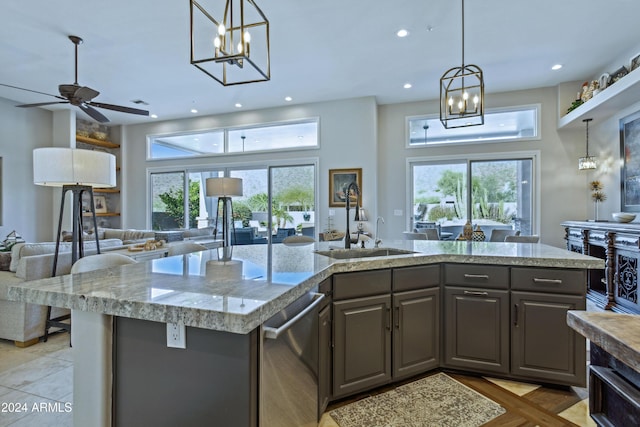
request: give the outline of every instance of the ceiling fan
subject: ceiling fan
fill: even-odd
[[[1,86],[28,91],[58,98],[63,101],[55,101],[18,105],[16,106],[22,108],[43,106],[55,104],[70,104],[78,107],[95,120],[101,123],[108,123],[109,119],[93,107],[103,108],[115,111],[148,116],[149,111],[116,105],[97,102],[91,100],[101,93],[89,87],[78,85],[78,45],[84,42],[81,37],[73,36],[68,36],[75,46],[75,80],[73,84],[60,84],[58,88],[60,95],[55,95],[38,91],[0,83]]]

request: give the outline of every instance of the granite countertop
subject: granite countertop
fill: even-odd
[[[607,312],[589,312],[576,310],[567,312],[567,322],[569,326],[619,360],[623,361],[640,374],[640,316],[636,315]]]
[[[604,269],[604,260],[541,244],[504,243],[447,241],[398,241],[384,241],[383,246],[416,252],[398,256],[349,259],[335,259],[314,253],[315,250],[340,249],[339,242],[323,242],[301,246],[288,246],[281,244],[235,246],[230,261],[221,261],[223,248],[164,258],[99,271],[69,275],[27,282],[10,288],[8,297],[12,300],[159,322],[182,323],[188,326],[238,333],[248,333],[334,273],[420,265],[446,262],[558,268]]]

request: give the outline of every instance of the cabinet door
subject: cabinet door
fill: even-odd
[[[340,397],[389,382],[391,378],[391,360],[390,356],[391,334],[391,295],[386,295],[345,300],[333,303],[334,342],[333,357],[333,398]]]
[[[412,291],[393,294],[393,301],[394,312],[393,317],[393,376],[395,380],[427,371],[438,367],[440,348],[439,344],[440,336],[439,330],[440,326],[440,310],[439,287],[429,289]]]
[[[483,372],[509,373],[509,291],[472,288],[445,287],[445,364],[452,367],[458,367]]]
[[[513,310],[512,343],[512,374],[559,383],[584,387],[586,382],[586,347],[585,338],[569,327],[566,320],[568,310],[584,310],[586,305],[584,297],[576,296],[512,291],[511,299]]]
[[[331,307],[329,304],[319,312],[319,357],[318,386],[319,403],[318,414],[318,420],[325,410],[330,399],[331,390]]]

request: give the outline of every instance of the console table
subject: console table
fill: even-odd
[[[605,260],[605,270],[590,270],[588,274],[588,287],[587,298],[594,302],[598,307],[621,313],[640,314],[640,305],[638,299],[638,280],[640,264],[640,223],[631,223],[576,221],[566,221],[561,224],[565,229],[565,236],[568,250],[600,258]]]

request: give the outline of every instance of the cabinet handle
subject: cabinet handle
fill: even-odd
[[[518,318],[519,312],[518,314],[519,309],[518,304],[514,304],[514,326],[518,326]]]
[[[387,321],[386,328],[387,330],[391,330],[391,313],[391,309],[389,306],[387,309]]]
[[[463,293],[465,294],[463,295],[480,296],[489,296],[489,293],[484,291],[469,291],[465,290]]]
[[[551,284],[562,284],[562,280],[560,279],[555,279],[537,278],[533,278],[534,283]]]
[[[396,325],[395,325],[398,330],[400,327],[400,315],[399,306],[396,306],[395,309]]]
[[[489,279],[489,275],[483,274],[464,274],[464,278],[471,279],[482,279],[487,280]]]

